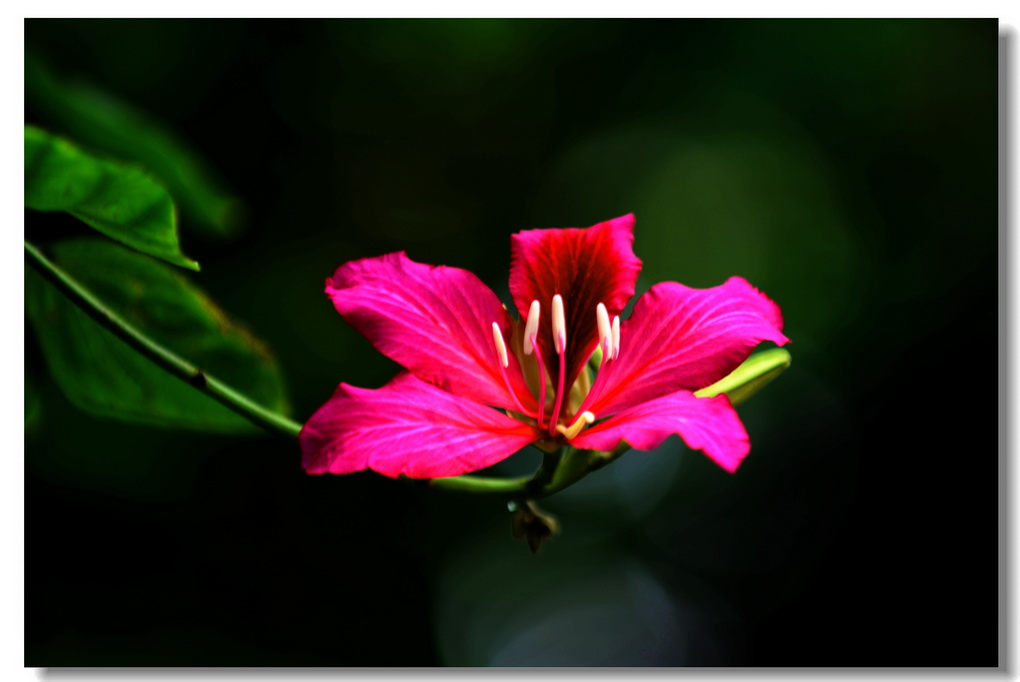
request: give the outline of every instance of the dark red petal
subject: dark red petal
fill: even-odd
[[[708,398],[698,398],[686,391],[680,391],[634,406],[583,432],[570,442],[574,447],[607,451],[615,448],[622,440],[637,450],[649,450],[659,446],[669,435],[678,434],[691,448],[700,450],[729,472],[734,472],[750,449],[748,437],[739,417],[725,395]]]
[[[680,390],[696,391],[726,376],[744,361],[761,341],[769,340],[781,345],[789,341],[782,332],[783,322],[778,306],[742,278],[733,277],[721,286],[705,289],[694,289],[672,282],[657,284],[637,300],[632,316],[621,324],[621,346],[615,366],[610,368],[605,385],[589,407],[598,417],[609,415],[645,401]]]
[[[329,473],[341,474],[370,469],[391,477],[433,478],[458,475],[485,468],[507,457],[537,439],[535,428],[517,421],[497,410],[444,391],[407,373],[402,373],[378,390],[357,388],[341,383],[331,398],[304,424],[299,438],[302,454],[302,465],[306,472],[314,474]]]
[[[526,316],[532,301],[539,300],[542,312],[539,343],[544,356],[552,362],[551,372],[554,377],[558,369],[557,357],[553,349],[551,323],[552,297],[557,294],[563,296],[567,328],[566,386],[571,385],[598,342],[596,307],[601,301],[611,316],[619,314],[633,295],[642,262],[632,253],[634,216],[629,214],[587,228],[541,229],[523,231],[511,236],[511,265],[509,285],[512,297],[522,317]]]
[[[496,295],[472,273],[462,269],[416,263],[401,252],[349,262],[341,266],[326,283],[326,291],[339,313],[380,351],[409,370],[416,376],[443,389],[486,404],[511,409],[519,409],[506,387],[493,339],[492,323],[497,322],[509,342],[514,325]],[[513,390],[526,407],[532,408],[537,404],[527,388],[517,358],[511,354],[507,370]]]

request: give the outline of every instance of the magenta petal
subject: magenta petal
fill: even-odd
[[[699,398],[686,391],[679,391],[630,408],[590,428],[571,441],[574,447],[607,451],[616,447],[622,440],[637,450],[649,450],[659,446],[669,435],[677,434],[693,449],[699,449],[729,472],[735,471],[750,449],[748,437],[738,416],[725,395],[708,398]]]
[[[369,469],[390,477],[434,478],[458,475],[485,468],[507,457],[536,440],[537,435],[533,427],[517,421],[497,410],[446,392],[407,373],[402,373],[378,390],[357,388],[341,383],[331,398],[305,423],[300,435],[303,468],[310,474],[332,473],[340,474]]]
[[[601,302],[606,306],[610,316],[619,314],[634,294],[636,282],[642,263],[633,253],[634,216],[629,214],[585,228],[539,229],[522,231],[511,236],[511,265],[509,285],[514,302],[522,316],[526,316],[532,301],[539,300],[542,312],[539,341],[543,356],[551,362],[550,374],[556,376],[559,359],[553,351],[550,319],[551,303],[554,295],[560,294],[564,300],[567,332],[566,386],[571,385],[598,342],[596,307]]]
[[[498,323],[508,341],[513,328],[511,319],[494,292],[473,274],[462,269],[416,263],[401,252],[349,262],[341,266],[326,283],[326,290],[338,312],[381,352],[411,371],[414,375],[443,389],[485,404],[511,409],[519,409],[507,390],[493,339],[492,322]],[[536,402],[527,388],[516,357],[510,354],[508,371],[511,386],[525,406],[532,408]]]
[[[732,277],[721,286],[697,290],[674,282],[659,283],[639,298],[629,319],[622,323],[619,357],[607,376],[605,385],[589,408],[599,417],[621,411],[639,403],[681,390],[696,391],[726,376],[744,361],[761,341],[769,340],[781,345],[789,341],[782,332],[783,322],[779,307],[741,277]]]

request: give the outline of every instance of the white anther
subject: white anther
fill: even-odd
[[[492,322],[492,329],[494,342],[502,364],[504,368],[508,367],[508,355],[504,340],[498,323]]]
[[[564,306],[562,297],[558,294],[552,298],[552,330],[554,341],[555,350],[557,354],[563,355],[565,351],[567,342],[566,333],[566,326]]]
[[[618,357],[620,350],[620,320],[619,316],[614,316],[612,327],[613,353],[613,357],[614,361]]]
[[[523,342],[523,351],[525,355],[530,355],[534,350],[531,340],[532,337],[537,337],[540,313],[540,304],[538,300],[534,300],[531,304],[525,327]]]
[[[612,349],[612,329],[607,310],[604,304],[600,302],[597,306],[597,323],[600,345],[602,345],[604,355],[608,357],[611,353]]]
[[[570,427],[566,428],[561,425],[557,425],[557,431],[563,435],[568,440],[575,438],[585,427],[593,423],[595,419],[594,414],[588,410],[579,415]]]

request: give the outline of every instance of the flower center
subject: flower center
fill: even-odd
[[[558,371],[554,381],[538,343],[541,308],[539,301],[532,301],[525,325],[521,348],[525,356],[534,355],[539,374],[538,381],[537,412],[525,409],[512,389],[507,371],[509,356],[499,325],[494,322],[492,328],[495,347],[505,383],[518,409],[522,414],[535,419],[539,429],[547,429],[551,437],[561,436],[568,441],[576,437],[582,430],[595,421],[596,416],[586,408],[595,400],[605,385],[606,378],[619,355],[620,347],[620,316],[614,316],[611,323],[605,304],[599,303],[595,309],[601,355],[600,365],[594,384],[589,387],[587,374],[582,374],[584,382],[574,382],[585,392],[580,395],[581,403],[570,417],[566,417],[560,422],[570,388],[565,385],[568,339],[563,297],[558,294],[552,298],[551,318],[553,349],[558,357]],[[545,414],[549,396],[547,386],[554,388],[551,412],[546,420]]]

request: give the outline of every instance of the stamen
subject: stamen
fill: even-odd
[[[613,318],[612,329],[613,353],[613,358],[614,360],[618,358],[620,350],[620,319],[618,315]]]
[[[529,339],[535,354],[539,370],[539,395],[537,421],[537,425],[539,429],[544,429],[543,420],[547,395],[546,384],[546,380],[547,372],[543,358],[537,342],[537,339],[533,334]]]
[[[549,428],[550,435],[555,435],[560,411],[564,401],[565,391],[565,376],[566,360],[565,353],[561,353],[558,362],[559,368],[556,395],[553,410],[550,417]]]
[[[549,423],[549,435],[555,435],[560,411],[564,402],[565,393],[566,345],[567,341],[564,305],[561,295],[555,294],[552,300],[552,330],[555,349],[558,356],[558,376],[554,404]]]
[[[564,355],[567,341],[566,334],[566,325],[563,299],[559,294],[555,294],[552,300],[552,330],[556,354]]]
[[[614,316],[611,328],[611,335],[609,341],[612,345],[608,353],[604,351],[599,369],[593,384],[577,409],[577,413],[583,413],[589,405],[593,405],[601,394],[616,364],[614,361],[618,358],[620,349],[620,316]]]
[[[557,425],[557,431],[563,435],[568,440],[575,438],[585,427],[593,423],[595,419],[594,413],[588,411],[583,411],[569,428],[566,428],[561,425]]]
[[[503,368],[507,368],[509,363],[507,351],[503,337],[498,323],[492,322],[492,328],[493,336],[496,348]]]
[[[607,356],[611,354],[613,341],[612,330],[607,310],[604,304],[600,302],[597,306],[597,325],[600,343],[603,347],[603,355]]]
[[[525,327],[523,343],[523,351],[525,355],[531,355],[534,349],[533,340],[537,335],[540,315],[540,304],[538,300],[534,300],[531,304]]]
[[[535,417],[535,412],[525,407],[511,384],[507,370],[509,361],[505,343],[498,323],[494,322],[492,324],[493,336],[497,352],[500,358],[501,372],[503,378],[504,384],[516,407],[517,411],[530,417]]]

